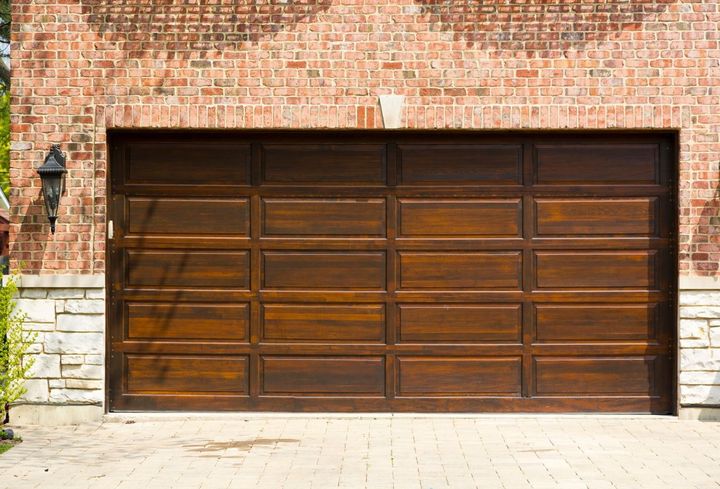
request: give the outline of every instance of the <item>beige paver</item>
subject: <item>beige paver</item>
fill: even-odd
[[[462,489],[467,488],[598,489],[645,488],[720,489],[720,423],[683,421],[670,417],[422,417],[334,417],[306,416],[150,417],[141,415],[127,423],[125,418],[74,427],[17,427],[26,441],[0,457],[0,488],[51,488],[153,489],[157,488],[378,489]]]

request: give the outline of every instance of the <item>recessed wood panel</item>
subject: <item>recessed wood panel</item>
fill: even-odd
[[[543,184],[658,184],[659,167],[658,146],[654,144],[585,144],[581,145],[536,145],[536,182]]]
[[[615,199],[586,198],[582,199],[536,199],[537,234],[541,236],[584,235],[652,236],[657,234],[657,210],[658,199],[654,197],[649,198]]]
[[[128,230],[130,234],[144,234],[149,235],[162,234],[185,235],[249,235],[249,207],[247,199],[185,199],[129,197],[128,202]]]
[[[647,340],[656,338],[657,324],[657,304],[606,304],[602,305],[592,304],[565,305],[557,304],[539,304],[535,305],[536,340],[541,341],[610,341]]]
[[[520,340],[521,320],[521,308],[520,304],[498,305],[459,305],[449,304],[441,305],[419,304],[402,304],[398,306],[400,315],[400,340],[404,342],[442,342],[511,341],[515,342]]]
[[[306,341],[334,342],[343,341],[382,342],[385,338],[385,305],[371,304],[342,305],[326,304],[309,305],[305,304],[265,304],[262,309],[263,340],[271,342]]]
[[[536,252],[537,278],[537,287],[542,288],[561,288],[586,287],[590,288],[605,287],[628,287],[651,288],[656,285],[655,251],[595,252],[575,251],[577,252]]]
[[[649,396],[657,393],[657,356],[642,357],[540,357],[535,359],[536,395],[634,395]]]
[[[385,146],[372,144],[348,144],[338,145],[316,144],[294,144],[290,145],[274,144],[265,144],[262,149],[263,173],[263,182],[269,184],[311,184],[384,185],[386,180]]]
[[[433,395],[453,396],[492,395],[519,396],[521,392],[521,357],[495,358],[457,357],[410,357],[398,356],[398,391],[401,396]]]
[[[211,252],[156,250],[150,251],[128,250],[127,255],[127,283],[131,286],[197,287],[218,287],[249,288],[249,255],[248,251],[234,252]]]
[[[215,340],[246,341],[249,324],[249,304],[244,304],[233,305],[229,304],[208,304],[196,303],[192,304],[134,303],[127,303],[127,339],[160,340]]]
[[[381,290],[385,288],[385,252],[265,252],[263,257],[264,261],[264,287],[284,289],[290,288],[301,289],[368,289]]]
[[[176,141],[171,143],[154,142],[144,143],[134,143],[127,146],[126,162],[127,166],[126,177],[128,183],[146,183],[156,185],[182,184],[187,185],[248,185],[250,181],[250,145],[219,142],[213,144],[199,145],[197,143]]]
[[[400,284],[403,289],[462,289],[519,288],[521,281],[521,254],[517,252],[488,252],[466,253],[462,252],[430,253],[400,252]]]
[[[127,355],[126,360],[127,390],[131,393],[225,393],[246,394],[248,390],[248,356],[170,356]]]
[[[303,395],[322,394],[345,395],[384,395],[385,386],[384,357],[363,356],[351,357],[293,357],[263,356],[262,364],[263,394],[294,394]]]
[[[264,199],[263,204],[263,234],[269,236],[384,236],[386,231],[386,212],[384,199]]]
[[[399,145],[398,150],[400,157],[400,183],[407,185],[425,184],[438,185],[516,185],[521,183],[521,175],[522,147],[518,145]]]
[[[418,199],[401,199],[399,203],[400,209],[400,224],[399,235],[404,236],[481,236],[518,237],[521,233],[521,224],[522,216],[520,199],[486,200],[440,200]]]

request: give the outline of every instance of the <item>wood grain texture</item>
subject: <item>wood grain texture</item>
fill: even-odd
[[[248,393],[248,358],[244,356],[233,357],[221,356],[158,356],[126,355],[128,392],[139,393],[156,393],[181,391],[187,393]]]
[[[658,184],[659,168],[658,146],[650,144],[607,144],[603,145],[587,144],[581,145],[563,144],[561,145],[536,145],[536,182],[543,184],[582,184],[586,185],[609,184],[621,185],[640,184]]]
[[[655,196],[648,198],[620,199],[600,199],[596,198],[578,199],[536,199],[537,232],[539,236],[603,235],[612,236],[657,236],[658,200]]]
[[[262,179],[265,184],[311,184],[384,185],[386,180],[385,146],[373,144],[364,145],[360,144],[331,145],[325,144],[295,144],[291,145],[265,144],[262,149]]]
[[[403,396],[422,395],[480,396],[485,395],[519,396],[521,391],[521,358],[496,358],[410,357],[398,356],[398,373],[399,395]]]
[[[288,357],[266,356],[262,358],[263,394],[297,394],[301,395],[324,394],[342,395],[349,394],[384,395],[384,361],[382,357]]]
[[[230,252],[166,251],[152,250],[129,250],[127,254],[127,282],[129,286],[201,287],[224,287],[249,288],[249,255],[248,251]]]
[[[515,185],[521,183],[521,147],[517,145],[498,146],[494,145],[459,145],[427,144],[407,145],[402,144],[397,147],[400,155],[400,182],[404,185],[428,184],[435,185],[455,185],[464,184],[487,185]]]
[[[182,199],[133,197],[128,199],[128,230],[129,234],[147,235],[166,234],[190,236],[195,235],[211,236],[216,235],[234,235],[249,236],[249,204],[247,199]]]
[[[399,304],[399,337],[402,342],[454,342],[497,341],[519,341],[521,326],[521,308],[518,304],[500,305],[457,305]]]
[[[399,235],[403,237],[407,236],[458,237],[470,236],[471,237],[491,236],[502,237],[520,237],[522,211],[520,201],[516,199],[496,200],[479,200],[400,199],[399,203],[400,209],[399,214],[400,218]]]
[[[248,338],[249,316],[249,304],[213,304],[141,303],[129,302],[127,306],[127,338],[137,340],[217,340],[244,341]]]
[[[383,342],[385,335],[385,305],[371,304],[338,305],[334,304],[265,304],[262,308],[262,337],[264,341],[279,342],[308,341],[331,342],[341,341],[348,342]]]
[[[608,341],[649,340],[657,338],[658,319],[659,315],[658,304],[605,304],[601,305],[591,304],[564,305],[560,304],[535,304],[535,319],[536,337],[537,341]]]
[[[495,288],[519,288],[521,281],[521,256],[519,252],[473,253],[427,253],[401,252],[399,256],[400,260],[400,284],[403,289],[472,289]]]
[[[537,276],[537,285],[541,288],[558,288],[627,287],[654,288],[657,280],[655,257],[656,252],[636,251],[594,252],[577,251],[573,252],[537,252],[536,256]]]
[[[385,235],[386,229],[386,216],[385,199],[263,199],[263,236],[376,236],[381,237]]]
[[[266,252],[263,256],[264,263],[263,272],[263,283],[265,288],[334,289],[384,289],[386,280],[385,273],[385,254],[381,252],[356,253],[354,252],[336,253],[308,252]]]
[[[645,357],[540,357],[535,359],[536,393],[542,395],[633,395],[647,396],[656,395],[658,390],[657,357]]]

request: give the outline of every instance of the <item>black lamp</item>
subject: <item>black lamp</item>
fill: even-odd
[[[51,232],[55,234],[55,223],[57,219],[60,198],[64,188],[64,179],[67,172],[65,167],[66,159],[61,151],[59,145],[53,145],[47,156],[43,165],[37,170],[42,182],[42,192],[51,228]]]

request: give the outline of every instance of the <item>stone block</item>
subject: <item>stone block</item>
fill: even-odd
[[[20,297],[30,299],[43,299],[47,298],[47,289],[27,288],[29,289],[20,289]]]
[[[70,378],[81,379],[103,379],[104,369],[100,365],[90,365],[84,364],[82,365],[62,365],[62,377],[66,379]]]
[[[720,327],[712,327],[710,330],[710,334],[709,334],[711,346],[714,347],[720,348]]]
[[[63,300],[58,300],[56,301],[55,302],[55,310],[56,314],[61,313],[63,313],[65,310],[65,304]]]
[[[696,349],[681,349],[680,354],[680,372],[691,371],[720,371],[720,356],[715,352],[718,351],[707,348],[700,348]]]
[[[87,355],[86,354],[84,363],[90,365],[104,365],[104,360],[103,355]]]
[[[710,346],[710,342],[709,337],[698,339],[680,339],[680,348],[706,348]]]
[[[24,361],[32,359],[33,363],[28,376],[34,378],[60,378],[60,355],[54,354],[37,354],[35,355],[27,355],[24,359]]]
[[[85,299],[83,300],[69,300],[65,301],[65,312],[79,314],[105,314],[105,302],[102,300],[95,300]]]
[[[103,302],[106,298],[105,289],[101,288],[93,288],[91,289],[86,289],[85,292],[85,298],[90,299],[94,299],[103,300]]]
[[[52,323],[32,323],[27,321],[23,323],[23,329],[26,331],[55,331],[55,326],[54,322]]]
[[[696,319],[680,319],[680,338],[702,339],[708,337],[709,325],[708,320]]]
[[[85,363],[85,359],[84,355],[61,355],[61,363],[64,365],[80,365]]]
[[[50,402],[61,403],[81,403],[90,404],[101,403],[103,400],[103,394],[102,390],[70,389],[64,388],[66,389],[51,389],[49,398]]]
[[[682,291],[679,295],[679,304],[682,306],[707,306],[720,305],[720,292],[712,291]]]
[[[63,379],[49,379],[48,384],[49,382],[49,386],[51,389],[56,388],[65,388],[67,382]]]
[[[99,390],[104,388],[104,382],[101,380],[72,379],[67,379],[65,382],[67,388],[72,389],[82,389]]]
[[[52,353],[81,354],[101,354],[104,350],[104,338],[102,333],[96,333],[78,332],[74,333],[54,332],[52,333],[46,333],[45,340],[45,353]]]
[[[27,391],[22,397],[22,400],[28,402],[49,402],[49,394],[48,381],[45,379],[27,379],[24,384]]]
[[[58,314],[56,328],[59,331],[87,331],[100,332],[104,331],[105,323],[105,319],[104,315],[94,314],[95,315],[81,314]]]
[[[709,371],[703,372],[690,372],[686,371],[680,373],[680,385],[716,385],[720,386],[720,372],[713,372]]]
[[[702,318],[713,319],[720,318],[720,307],[702,306],[686,306],[680,308],[680,318]]]
[[[720,404],[720,385],[680,385],[680,400],[681,404],[689,405],[715,405]]]
[[[16,302],[16,310],[25,314],[26,314],[26,321],[34,323],[55,323],[55,304],[53,300],[35,299],[18,299]]]
[[[55,299],[82,299],[85,295],[85,290],[76,288],[68,289],[62,289],[50,289],[48,292],[48,298]]]

